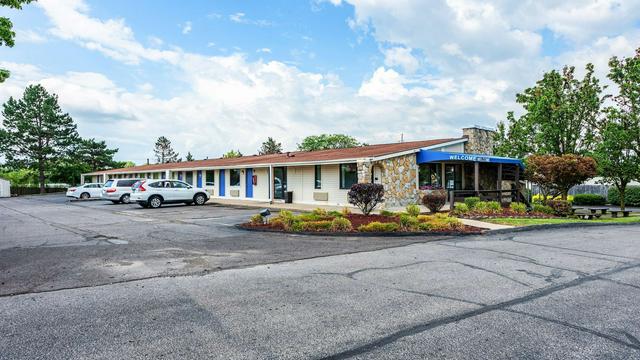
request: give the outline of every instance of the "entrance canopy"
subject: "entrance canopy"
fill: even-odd
[[[478,154],[472,154],[424,150],[420,150],[417,154],[417,164],[436,162],[453,161],[476,162],[482,163],[511,164],[517,165],[524,170],[524,163],[519,159],[486,155]]]

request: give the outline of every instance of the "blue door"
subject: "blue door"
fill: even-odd
[[[225,171],[226,170],[223,169],[219,170],[219,196],[225,196]]]
[[[197,172],[197,187],[202,187],[202,172],[203,171],[199,170]]]
[[[182,172],[178,172],[178,180],[182,180]]]
[[[245,195],[248,199],[253,197],[253,169],[249,168],[247,169],[246,170],[246,179],[245,183],[246,189]]]

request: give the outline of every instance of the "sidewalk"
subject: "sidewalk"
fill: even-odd
[[[508,229],[514,228],[514,226],[498,224],[490,223],[477,220],[467,219],[460,218],[459,220],[464,224],[470,226],[491,230]]]

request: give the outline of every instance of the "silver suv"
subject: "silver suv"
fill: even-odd
[[[140,179],[110,179],[106,181],[102,188],[101,197],[103,199],[112,201],[114,204],[121,203],[127,204],[130,203],[130,197],[132,186]]]

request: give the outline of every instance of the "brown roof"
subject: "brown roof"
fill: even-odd
[[[172,169],[194,168],[257,165],[280,164],[287,163],[332,161],[376,157],[442,144],[462,139],[464,138],[448,138],[446,139],[438,139],[397,143],[371,145],[351,148],[335,149],[312,151],[298,151],[278,154],[245,156],[236,158],[222,158],[173,163],[143,165],[131,167],[92,172],[86,175],[123,172],[132,173]]]

